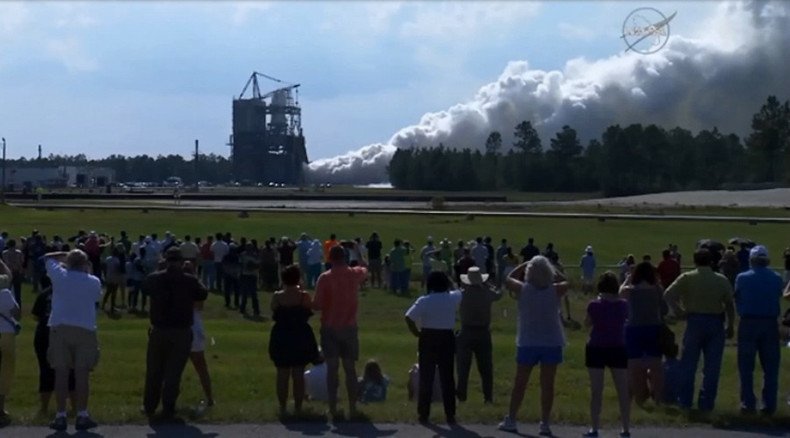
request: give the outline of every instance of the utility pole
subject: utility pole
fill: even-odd
[[[199,140],[195,138],[195,153],[193,163],[194,166],[195,184],[196,191],[199,190],[199,175],[198,171],[199,165],[198,166],[199,154]]]
[[[0,200],[1,204],[5,204],[6,179],[6,140],[3,136],[2,141],[2,186],[0,194],[1,199]]]
[[[40,143],[38,146],[38,160],[40,161],[42,158],[42,147]]]

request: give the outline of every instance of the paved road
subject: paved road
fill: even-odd
[[[519,434],[500,432],[492,425],[461,425],[451,428],[444,425],[435,425],[425,426],[408,424],[339,423],[337,425],[315,422],[313,423],[208,425],[116,426],[102,426],[89,433],[75,433],[72,427],[67,433],[55,433],[43,427],[10,427],[0,430],[0,434],[3,438],[54,437],[76,436],[90,438],[132,438],[145,437],[204,438],[227,437],[237,438],[268,437],[324,436],[337,437],[455,437],[466,438],[489,437],[537,437],[538,429],[536,424],[521,424]],[[632,435],[636,438],[648,437],[665,438],[753,438],[770,436],[777,437],[790,437],[790,431],[767,430],[757,431],[737,431],[696,427],[683,429],[637,428],[632,430]],[[561,438],[581,436],[585,429],[578,426],[553,426],[554,436]],[[617,430],[602,431],[601,437],[618,437]]]
[[[283,205],[276,207],[242,201],[203,201],[197,204],[185,202],[178,206],[168,203],[146,203],[137,205],[133,203],[113,204],[82,202],[68,203],[56,203],[14,202],[8,204],[17,207],[56,209],[112,209],[135,210],[145,209],[154,210],[215,211],[277,212],[308,213],[403,214],[449,216],[467,215],[480,216],[553,218],[576,219],[686,221],[717,222],[762,223],[790,223],[790,217],[763,217],[657,214],[580,213],[548,212],[498,211],[493,205],[489,208],[440,211],[407,207],[401,208],[385,208],[385,206],[368,203],[364,206],[348,206],[342,203],[329,204],[323,201],[308,207]]]

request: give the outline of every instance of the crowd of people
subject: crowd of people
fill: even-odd
[[[142,412],[148,416],[174,417],[185,364],[192,361],[204,392],[203,409],[215,405],[205,352],[205,337],[201,312],[209,291],[221,292],[226,307],[246,314],[249,302],[253,317],[261,317],[258,290],[271,291],[272,326],[268,353],[276,368],[276,394],[282,414],[287,412],[290,386],[295,410],[299,414],[306,396],[326,401],[332,418],[343,415],[337,404],[342,367],[350,417],[355,415],[357,402],[385,401],[389,379],[376,361],[367,362],[362,377],[355,371],[360,352],[357,318],[360,290],[365,287],[388,289],[397,294],[408,294],[412,267],[420,265],[423,292],[405,312],[406,327],[417,339],[418,362],[409,373],[409,391],[417,396],[418,421],[429,422],[431,402],[441,399],[448,424],[456,423],[456,404],[469,398],[468,382],[473,356],[478,367],[484,403],[493,403],[492,305],[506,293],[517,302],[516,367],[508,412],[498,428],[517,432],[517,415],[534,368],[539,367],[541,417],[539,434],[550,436],[555,381],[564,355],[566,326],[571,319],[568,298],[570,279],[552,243],[541,252],[532,238],[516,254],[505,238],[495,249],[489,236],[455,243],[429,238],[419,251],[398,238],[388,251],[375,231],[368,239],[340,240],[333,234],[323,242],[304,233],[294,242],[286,236],[259,241],[226,233],[178,239],[171,233],[142,235],[134,242],[123,231],[118,238],[82,231],[64,240],[55,235],[51,241],[37,231],[18,241],[0,232],[0,419],[10,421],[4,404],[13,380],[16,345],[22,314],[21,284],[31,282],[36,298],[31,311],[37,322],[34,344],[40,372],[41,413],[47,412],[53,392],[57,408],[51,429],[66,431],[68,398],[76,412],[75,429],[86,430],[97,427],[88,410],[90,372],[98,365],[97,308],[110,313],[147,311],[150,320]],[[686,410],[695,406],[695,382],[699,358],[703,357],[703,376],[695,407],[704,412],[714,410],[726,338],[735,337],[736,313],[741,412],[772,415],[777,409],[780,350],[780,297],[790,298],[788,279],[790,250],[785,250],[785,279],[771,269],[767,247],[743,243],[740,251],[700,243],[693,255],[694,268],[682,274],[678,246],[669,245],[656,266],[647,254],[639,264],[631,254],[618,263],[619,272],[600,273],[592,246],[585,247],[579,262],[581,290],[591,296],[584,321],[591,331],[585,349],[585,364],[589,372],[591,426],[585,437],[598,437],[606,368],[610,369],[619,401],[622,437],[630,437],[630,404],[676,404]],[[755,358],[759,356],[763,372],[763,388],[759,404],[753,388]],[[685,319],[686,329],[679,346],[668,322]],[[314,312],[320,313],[319,340],[308,322]]]

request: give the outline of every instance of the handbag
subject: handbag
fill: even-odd
[[[15,336],[16,335],[18,335],[21,331],[22,327],[19,323],[12,319],[0,313],[0,318],[1,318],[10,324],[14,329]]]

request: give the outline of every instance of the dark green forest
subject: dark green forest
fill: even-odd
[[[547,141],[540,138],[530,121],[523,121],[514,127],[514,144],[505,146],[500,132],[491,132],[482,148],[459,149],[449,144],[431,148],[417,146],[397,150],[388,167],[390,182],[398,189],[462,191],[484,190],[488,191],[507,190],[542,192],[586,192],[599,191],[611,196],[667,191],[745,187],[772,187],[790,184],[790,101],[781,102],[771,95],[752,118],[751,131],[745,139],[731,133],[722,132],[716,127],[694,133],[681,127],[667,128],[651,125],[610,126],[597,138],[583,145],[572,126],[565,126]],[[227,182],[233,177],[230,159],[217,154],[199,155],[197,163],[175,154],[152,157],[147,155],[131,156],[113,155],[100,159],[90,159],[81,154],[76,156],[51,155],[44,158],[9,160],[9,166],[37,166],[86,165],[110,167],[115,170],[117,181],[161,181],[171,176],[179,176],[189,185],[201,180],[217,183]]]
[[[565,126],[545,143],[539,136],[530,121],[523,121],[514,128],[515,141],[511,147],[504,147],[501,132],[491,132],[482,149],[457,149],[449,145],[427,148],[398,149],[388,168],[391,182],[395,188],[435,190],[514,190],[540,192],[602,191],[605,195],[614,196],[666,191],[764,186],[769,187],[790,183],[790,102],[782,103],[771,95],[752,119],[751,132],[744,141],[735,134],[721,132],[716,127],[695,133],[680,127],[668,129],[653,125],[608,126],[599,139],[594,139],[583,145],[572,126]]]

